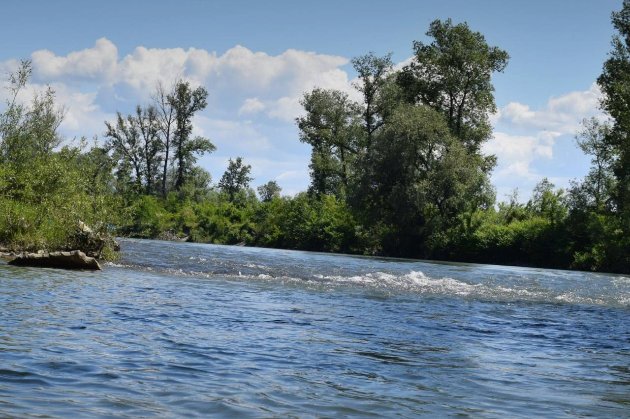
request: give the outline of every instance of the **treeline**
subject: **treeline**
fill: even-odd
[[[497,160],[480,152],[483,144],[493,136],[489,117],[496,109],[491,75],[507,68],[508,53],[487,43],[483,36],[463,24],[436,20],[429,27],[430,43],[416,41],[413,45],[414,57],[410,64],[396,71],[390,57],[370,53],[351,60],[358,76],[355,86],[362,100],[355,102],[344,92],[317,88],[303,95],[304,114],[296,120],[301,141],[311,146],[309,190],[292,197],[282,196],[278,184],[272,180],[253,191],[250,166],[239,157],[230,160],[224,175],[213,185],[210,174],[195,164],[200,155],[216,150],[208,139],[192,136],[192,118],[207,106],[207,90],[180,80],[170,87],[157,86],[151,103],[106,124],[105,142],[88,150],[66,147],[56,152],[59,139],[55,132],[61,116],[54,108],[51,94],[36,97],[28,111],[10,102],[2,120],[2,153],[28,153],[29,147],[13,147],[14,132],[21,132],[34,143],[37,165],[63,164],[63,185],[75,194],[49,199],[55,215],[48,217],[36,212],[45,203],[40,196],[62,194],[57,187],[42,186],[29,198],[21,194],[36,187],[22,180],[31,178],[26,166],[13,163],[14,158],[3,159],[0,186],[3,202],[17,212],[18,205],[33,205],[28,229],[4,220],[2,243],[27,243],[29,237],[40,237],[39,244],[63,230],[58,219],[71,224],[78,218],[128,236],[325,251],[621,272],[630,272],[630,184],[629,153],[630,51],[630,2],[625,0],[622,12],[613,14],[613,24],[619,32],[598,83],[604,94],[602,109],[609,115],[609,121],[587,120],[577,135],[578,146],[594,160],[589,174],[566,190],[558,189],[546,179],[538,183],[528,203],[521,203],[515,193],[508,202],[497,203],[489,178]],[[11,81],[19,88],[25,75],[18,73]],[[47,223],[59,226],[55,233],[45,234]],[[8,179],[21,179],[21,184],[9,184]],[[73,207],[73,200],[86,203]],[[49,121],[42,125],[31,121]]]
[[[250,167],[237,157],[214,188],[207,173],[191,167],[185,182],[176,182],[178,162],[164,163],[163,179],[171,179],[167,192],[129,196],[130,220],[122,232],[143,237],[179,237],[194,241],[397,256],[624,272],[630,269],[627,212],[623,190],[629,184],[623,173],[624,146],[612,138],[625,128],[614,126],[614,112],[603,106],[613,118],[612,125],[592,119],[584,122],[583,131],[578,134],[578,145],[593,158],[593,168],[586,178],[565,190],[558,189],[546,179],[538,183],[528,203],[520,203],[516,194],[507,202],[496,203],[489,176],[496,163],[494,156],[483,155],[480,148],[493,135],[488,117],[495,109],[491,74],[505,70],[509,54],[497,47],[488,45],[483,36],[463,24],[437,20],[429,28],[430,43],[414,42],[414,60],[400,70],[394,70],[390,55],[380,57],[371,53],[351,60],[358,76],[355,87],[363,100],[355,103],[346,92],[318,88],[303,95],[304,114],[296,120],[301,141],[312,146],[310,169],[311,181],[308,191],[293,197],[281,197],[278,185],[272,181],[259,188],[259,197],[250,187]],[[611,89],[620,89],[605,73],[598,82],[608,97],[618,97]],[[622,57],[627,45],[619,40],[610,58]],[[133,166],[133,160],[119,154],[118,167]],[[141,191],[151,187],[148,178],[130,190]],[[135,119],[149,113],[138,108]],[[166,99],[175,109],[172,93]],[[625,27],[617,21],[619,31]]]

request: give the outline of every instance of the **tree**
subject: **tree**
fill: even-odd
[[[611,117],[610,123],[599,123],[595,120],[585,121],[583,129],[578,135],[578,144],[583,151],[593,156],[592,162],[593,166],[583,182],[574,184],[570,192],[571,206],[570,220],[567,224],[572,237],[574,256],[573,266],[582,269],[605,270],[613,272],[627,272],[630,268],[630,103],[630,0],[624,0],[621,10],[612,14],[612,23],[617,32],[613,37],[611,51],[603,66],[603,70],[597,81],[603,95],[600,103],[601,109]]]
[[[604,64],[602,73],[598,78],[597,82],[603,93],[601,104],[602,109],[612,117],[612,127],[605,137],[605,142],[611,154],[615,156],[612,167],[616,182],[613,199],[625,226],[626,234],[630,233],[630,93],[630,0],[624,0],[621,10],[612,14],[612,23],[617,32],[612,41],[612,50]]]
[[[3,162],[10,161],[13,153],[13,149],[19,144],[15,137],[19,136],[23,119],[26,112],[25,107],[17,101],[18,93],[25,87],[32,72],[32,65],[30,61],[26,60],[22,60],[17,71],[9,75],[9,80],[10,99],[6,101],[7,106],[6,110],[0,115],[0,142]]]
[[[415,59],[399,73],[397,80],[409,102],[425,104],[443,113],[453,134],[463,142],[471,152],[477,152],[481,144],[491,136],[491,130],[488,117],[496,108],[493,95],[494,88],[490,79],[494,72],[502,72],[507,65],[509,54],[497,47],[490,47],[481,33],[471,31],[466,23],[454,25],[448,18],[446,21],[434,20],[426,34],[434,39],[430,44],[414,41]]]
[[[356,103],[352,102],[346,93],[335,90],[316,89],[305,94],[301,103],[305,111],[305,115],[296,119],[297,124],[300,131],[300,141],[312,145],[311,168],[311,191],[316,194],[325,194],[344,195],[347,189],[353,163],[359,147],[359,129],[358,120],[360,111]]]
[[[229,196],[230,201],[233,201],[237,193],[246,189],[249,187],[249,183],[254,179],[249,176],[252,166],[243,164],[242,157],[237,157],[234,161],[230,158],[227,170],[224,173],[218,185],[221,190]]]
[[[624,226],[623,215],[619,210],[617,179],[614,172],[619,158],[618,150],[609,142],[613,136],[611,124],[592,118],[583,121],[582,128],[577,136],[578,146],[587,154],[592,156],[590,171],[581,182],[574,181],[568,195],[570,210],[567,224],[567,233],[571,241],[571,249],[573,257],[572,267],[580,269],[604,270],[622,272],[627,271],[630,264],[630,240],[628,240],[628,225]]]
[[[370,149],[374,132],[382,126],[384,122],[383,116],[384,110],[384,104],[379,97],[387,81],[387,75],[392,69],[393,65],[390,53],[380,58],[371,52],[365,55],[353,58],[352,61],[353,66],[358,75],[359,82],[355,84],[355,88],[362,93],[363,99],[363,107],[362,114],[363,122],[366,133],[366,149]]]
[[[169,96],[174,96],[174,86],[168,93],[162,83],[158,83],[153,98],[154,105],[157,111],[159,126],[162,136],[162,146],[164,153],[162,173],[162,179],[161,188],[162,196],[166,198],[167,192],[167,182],[168,168],[170,161],[170,154],[172,139],[172,134],[174,130],[175,120],[175,111],[169,102]]]
[[[61,139],[57,130],[63,119],[64,110],[55,104],[55,91],[48,86],[45,91],[36,93],[29,107],[19,103],[18,96],[27,83],[32,71],[32,66],[30,60],[23,60],[16,72],[9,75],[9,82],[10,98],[7,102],[7,108],[0,116],[0,158],[5,162],[9,162],[15,165],[28,165],[30,161],[39,157],[50,155],[56,147],[60,145]]]
[[[116,166],[116,162],[111,156],[107,147],[98,145],[98,137],[94,136],[93,145],[87,151],[80,155],[78,159],[83,169],[84,174],[89,182],[95,186],[95,188],[100,187],[107,192],[99,191],[95,193],[114,193],[114,170]]]
[[[143,163],[145,183],[145,191],[147,195],[156,192],[155,183],[158,179],[158,169],[162,159],[161,152],[163,149],[163,144],[160,137],[160,122],[158,118],[158,113],[156,108],[152,106],[145,108],[137,106],[136,113],[135,122],[138,126],[141,140],[140,144],[141,148],[141,155],[143,159]]]
[[[135,114],[124,116],[118,111],[116,123],[105,122],[107,129],[105,135],[108,139],[107,148],[113,151],[114,158],[120,162],[121,176],[125,171],[125,167],[130,166],[133,171],[132,181],[137,194],[143,190],[147,193],[152,193],[154,170],[160,162],[158,154],[161,148],[161,144],[157,135],[156,117],[155,110],[145,109],[138,106]]]
[[[209,172],[198,166],[194,166],[189,175],[185,183],[179,191],[177,195],[179,199],[184,201],[189,200],[196,202],[201,202],[207,199],[210,189],[210,185],[212,181],[212,178]]]
[[[105,124],[107,129],[105,135],[108,138],[107,147],[114,152],[114,158],[118,160],[123,167],[128,166],[133,169],[133,183],[137,193],[142,189],[143,167],[143,160],[141,152],[140,134],[137,125],[133,116],[129,114],[126,118],[118,111],[115,125],[106,120]]]
[[[498,214],[500,222],[506,225],[516,221],[516,222],[525,220],[529,215],[525,206],[519,200],[519,196],[518,189],[514,189],[508,197],[508,202],[498,202]]]
[[[261,201],[268,202],[276,198],[280,197],[281,188],[276,181],[272,180],[265,183],[267,184],[262,185],[257,188]]]
[[[179,81],[176,85],[174,91],[167,97],[168,103],[173,109],[175,117],[175,130],[173,134],[174,160],[176,167],[175,189],[178,190],[183,186],[197,159],[197,155],[213,151],[217,148],[207,139],[202,137],[197,137],[191,138],[192,130],[192,119],[196,112],[204,109],[207,105],[207,90],[201,86],[193,90],[188,82]]]
[[[455,222],[458,214],[482,207],[488,207],[495,197],[483,169],[483,158],[469,155],[463,146],[453,137],[443,115],[426,106],[405,105],[396,110],[391,121],[375,139],[374,149],[369,162],[372,168],[367,191],[371,214],[368,223],[376,225],[380,223],[391,226],[384,240],[388,252],[415,256],[428,254],[427,239],[436,232],[443,231]]]
[[[615,161],[615,156],[613,150],[609,145],[607,141],[611,134],[611,128],[609,124],[600,122],[595,118],[583,120],[581,130],[576,137],[579,148],[586,154],[592,156],[591,162],[592,166],[589,172],[580,187],[587,196],[587,206],[592,207],[597,211],[601,212],[606,209],[611,210],[615,183],[613,168]]]
[[[543,217],[553,225],[558,225],[567,215],[567,202],[566,197],[562,189],[555,190],[555,185],[546,178],[544,178],[534,187],[532,198],[528,201],[526,209],[535,215]]]

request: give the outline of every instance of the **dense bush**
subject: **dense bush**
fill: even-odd
[[[106,235],[119,220],[118,215],[119,201],[111,194],[106,194],[92,183],[88,174],[91,169],[81,157],[80,150],[67,148],[38,159],[31,160],[28,166],[5,164],[0,170],[0,213],[4,214],[0,219],[0,242],[11,249],[36,250],[68,249],[75,247],[80,221],[89,226],[98,234]]]

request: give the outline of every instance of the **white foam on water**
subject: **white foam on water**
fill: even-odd
[[[337,275],[329,276],[317,274],[312,277],[317,282],[336,285],[350,285],[374,288],[382,290],[407,291],[426,293],[463,295],[464,296],[477,292],[483,285],[477,284],[471,284],[451,278],[446,277],[442,278],[432,278],[419,271],[412,271],[403,275],[396,275],[382,272],[368,273],[363,275],[343,276]]]
[[[126,267],[126,266],[122,264],[118,264],[113,262],[105,262],[104,264],[105,266],[116,267],[121,268]]]
[[[172,268],[154,269],[111,262],[106,262],[107,267],[139,269],[146,271],[155,271],[178,276],[191,276],[211,279],[219,277],[246,280],[276,282],[289,285],[305,286],[316,289],[331,290],[342,288],[362,288],[385,294],[406,293],[453,296],[494,300],[513,301],[517,300],[556,303],[610,305],[626,307],[630,305],[630,294],[627,290],[630,278],[623,276],[616,277],[609,282],[616,292],[594,295],[586,290],[577,289],[569,290],[556,290],[545,284],[544,279],[530,278],[526,276],[521,278],[510,277],[511,282],[498,284],[492,277],[479,278],[479,282],[474,283],[446,276],[442,277],[432,277],[421,271],[414,270],[406,273],[398,274],[383,272],[372,272],[354,275],[331,275],[307,273],[295,275],[274,275],[272,267],[251,263],[242,266],[259,271],[254,273],[243,273],[235,267],[235,271],[231,273]]]
[[[244,266],[248,268],[266,270],[270,269],[269,268],[268,266],[252,263],[247,263],[242,266]]]

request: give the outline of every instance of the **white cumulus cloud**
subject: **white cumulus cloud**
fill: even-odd
[[[493,117],[493,122],[511,124],[521,129],[544,130],[553,131],[573,135],[577,130],[582,119],[600,113],[598,108],[602,93],[594,82],[589,89],[582,91],[576,91],[556,97],[552,97],[542,109],[533,109],[528,105],[517,102],[512,102],[501,108],[497,115]]]
[[[495,132],[493,137],[484,145],[483,150],[486,154],[493,154],[497,156],[499,164],[494,176],[520,176],[531,179],[537,176],[531,172],[531,166],[533,161],[540,158],[549,159],[553,158],[553,148],[555,140],[560,134],[556,132],[542,132],[536,135],[523,136],[513,135],[503,132]]]
[[[546,173],[540,173],[536,168],[541,166],[552,167],[564,167],[567,176],[555,176],[558,187],[567,187],[570,178],[579,178],[586,173],[587,167],[580,167],[565,161],[562,150],[566,151],[573,143],[573,138],[584,118],[602,115],[599,106],[601,92],[594,82],[587,90],[575,91],[550,98],[544,106],[537,108],[518,102],[511,102],[501,108],[490,118],[495,130],[494,137],[484,145],[484,152],[498,156],[498,163],[493,175],[493,181],[500,192],[518,186],[524,193],[522,198],[526,198],[536,182],[546,175],[553,178]]]
[[[99,80],[108,80],[115,76],[117,70],[118,60],[118,51],[116,46],[112,42],[105,38],[101,38],[96,41],[94,46],[80,51],[72,52],[65,56],[57,56],[53,52],[46,50],[41,50],[33,52],[31,56],[35,77],[40,80],[45,81],[58,81],[61,79],[73,78]]]
[[[243,103],[243,104],[239,109],[238,114],[243,115],[256,114],[264,110],[266,106],[262,101],[257,98],[247,98]]]

